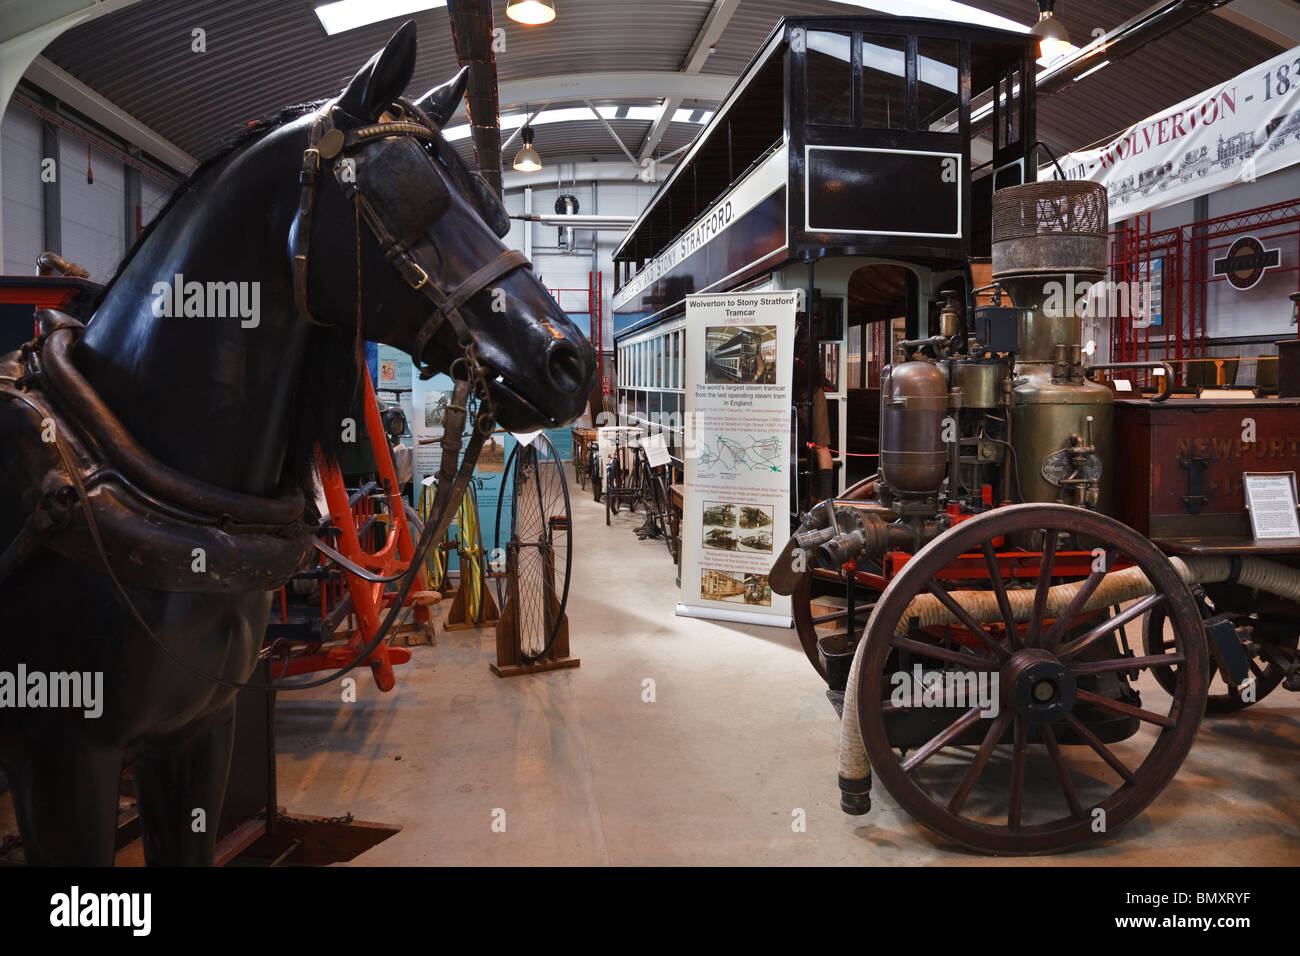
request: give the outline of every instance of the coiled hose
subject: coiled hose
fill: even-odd
[[[858,643],[845,692],[839,749],[839,777],[844,795],[864,794],[870,789],[870,767],[863,743],[858,720],[857,690],[866,642],[865,638]],[[1240,584],[1300,603],[1300,570],[1262,559],[1242,558],[1236,579]],[[1140,568],[1132,567],[1108,574],[1080,609],[1080,614],[1096,611],[1152,594],[1154,587]],[[1231,579],[1234,558],[1196,557],[1169,558],[1176,572],[1188,585],[1222,582]],[[899,621],[895,636],[903,636],[914,618],[924,627],[959,623],[934,595],[922,594],[913,599]],[[980,623],[1002,621],[995,591],[955,591],[950,595]],[[1086,582],[1082,581],[1052,586],[1047,593],[1044,617],[1060,617]],[[1031,616],[1035,595],[1034,590],[1011,590],[1006,594],[1016,622],[1027,622]],[[846,799],[842,806],[849,812],[853,801]]]

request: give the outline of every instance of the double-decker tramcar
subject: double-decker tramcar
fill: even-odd
[[[680,466],[687,362],[684,352],[685,297],[691,293],[801,289],[815,316],[795,345],[808,367],[824,369],[837,489],[872,470],[876,441],[880,370],[896,342],[940,332],[947,297],[962,303],[986,280],[972,276],[970,259],[989,256],[992,191],[1035,179],[1035,125],[1031,94],[1036,68],[1032,44],[1025,34],[930,19],[855,16],[786,18],[779,23],[615,251],[614,321],[619,401],[634,424],[665,425],[670,451]],[[708,357],[727,381],[762,381],[761,358],[749,365],[741,342]],[[807,474],[798,491],[806,503]]]

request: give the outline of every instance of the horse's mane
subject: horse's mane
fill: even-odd
[[[329,463],[336,463],[342,448],[342,420],[349,416],[361,423],[360,406],[364,345],[360,328],[313,327],[307,344],[300,376],[299,399],[293,421],[283,473],[286,479],[304,489],[309,505],[314,499],[313,467],[318,446]],[[208,173],[281,126],[318,109],[324,99],[286,106],[251,123],[223,142],[182,181],[137,238],[93,303],[94,311],[155,230],[180,199],[201,186]]]

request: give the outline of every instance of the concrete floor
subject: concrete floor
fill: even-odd
[[[547,864],[551,865],[784,864],[961,865],[988,861],[931,837],[878,785],[871,814],[852,818],[839,811],[835,761],[838,721],[792,631],[674,617],[675,571],[661,542],[640,542],[631,530],[641,519],[621,514],[609,529],[589,492],[574,490],[575,568],[569,606],[573,653],[581,658],[581,668],[509,679],[492,676],[493,631],[438,632],[437,647],[417,647],[390,695],[360,681],[357,703],[344,704],[335,689],[281,697],[278,714],[280,802],[291,811],[331,815],[351,811],[360,819],[401,824],[404,831],[358,858],[358,864]],[[1191,753],[1173,781],[1147,811],[1085,852],[1002,862],[1165,865],[1300,864],[1300,696],[1280,690],[1243,714],[1205,720]],[[1082,763],[1093,777],[1114,779],[1099,759]],[[806,833],[792,831],[792,811],[806,812]],[[655,702],[642,701],[645,679],[654,680]],[[505,832],[492,830],[499,811],[504,811]]]

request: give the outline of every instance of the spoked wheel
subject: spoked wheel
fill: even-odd
[[[602,472],[600,465],[598,446],[592,446],[588,452],[588,461],[586,465],[590,480],[593,493],[593,499],[598,502],[601,500],[602,490]]]
[[[559,632],[567,603],[572,561],[570,541],[570,500],[562,463],[546,435],[538,435],[530,445],[514,447],[505,472],[510,478],[512,511],[507,556],[507,575],[498,581],[500,604],[513,603],[521,660],[535,664],[549,652]]]
[[[447,532],[444,531],[441,540],[433,543],[426,552],[424,559],[424,569],[426,585],[430,590],[443,591],[447,589],[447,562],[446,553]],[[421,488],[418,513],[422,529],[424,523],[432,519],[431,511],[434,494],[430,486],[426,485]]]
[[[1171,780],[1192,744],[1206,701],[1208,658],[1201,620],[1192,595],[1165,556],[1145,538],[1112,519],[1078,508],[1048,503],[1001,507],[960,523],[918,551],[886,587],[870,618],[857,687],[857,714],[871,768],[900,805],[934,832],[973,849],[992,854],[1039,854],[1063,850],[1115,829],[1141,812]],[[1120,653],[1114,632],[1158,606],[1167,614],[1174,643],[1169,655],[1134,657]],[[1140,696],[1125,677],[1168,661],[1179,663],[1171,692],[1144,681]],[[1011,549],[1006,536],[1035,543],[1032,551]],[[1142,574],[1155,587],[1140,587]]]
[[[620,505],[619,498],[622,491],[622,484],[619,473],[619,466],[616,458],[611,460],[606,464],[603,491],[606,507],[606,522],[608,527],[611,523],[611,516],[618,514]]]
[[[1217,610],[1232,613],[1234,626],[1251,626],[1254,638],[1247,650],[1250,675],[1241,688],[1224,679],[1216,667],[1211,667],[1206,712],[1210,714],[1222,714],[1236,712],[1262,700],[1285,679],[1287,666],[1293,666],[1300,640],[1300,608],[1290,607],[1292,619],[1278,619],[1266,612],[1261,613],[1254,595],[1232,593],[1245,589],[1211,585],[1206,587]],[[1143,627],[1143,646],[1145,655],[1160,655],[1174,652],[1174,643],[1168,632],[1167,615],[1162,608],[1152,608]],[[1152,667],[1152,675],[1168,692],[1174,684],[1176,667]]]
[[[467,620],[477,625],[483,621],[483,589],[485,581],[484,553],[479,523],[476,491],[472,482],[467,489],[458,514],[459,523],[457,549],[460,575],[465,586],[466,602],[465,611]]]
[[[676,563],[677,555],[670,519],[671,513],[671,499],[668,484],[663,474],[654,471],[651,476],[651,489],[656,523],[665,543],[671,559]]]

